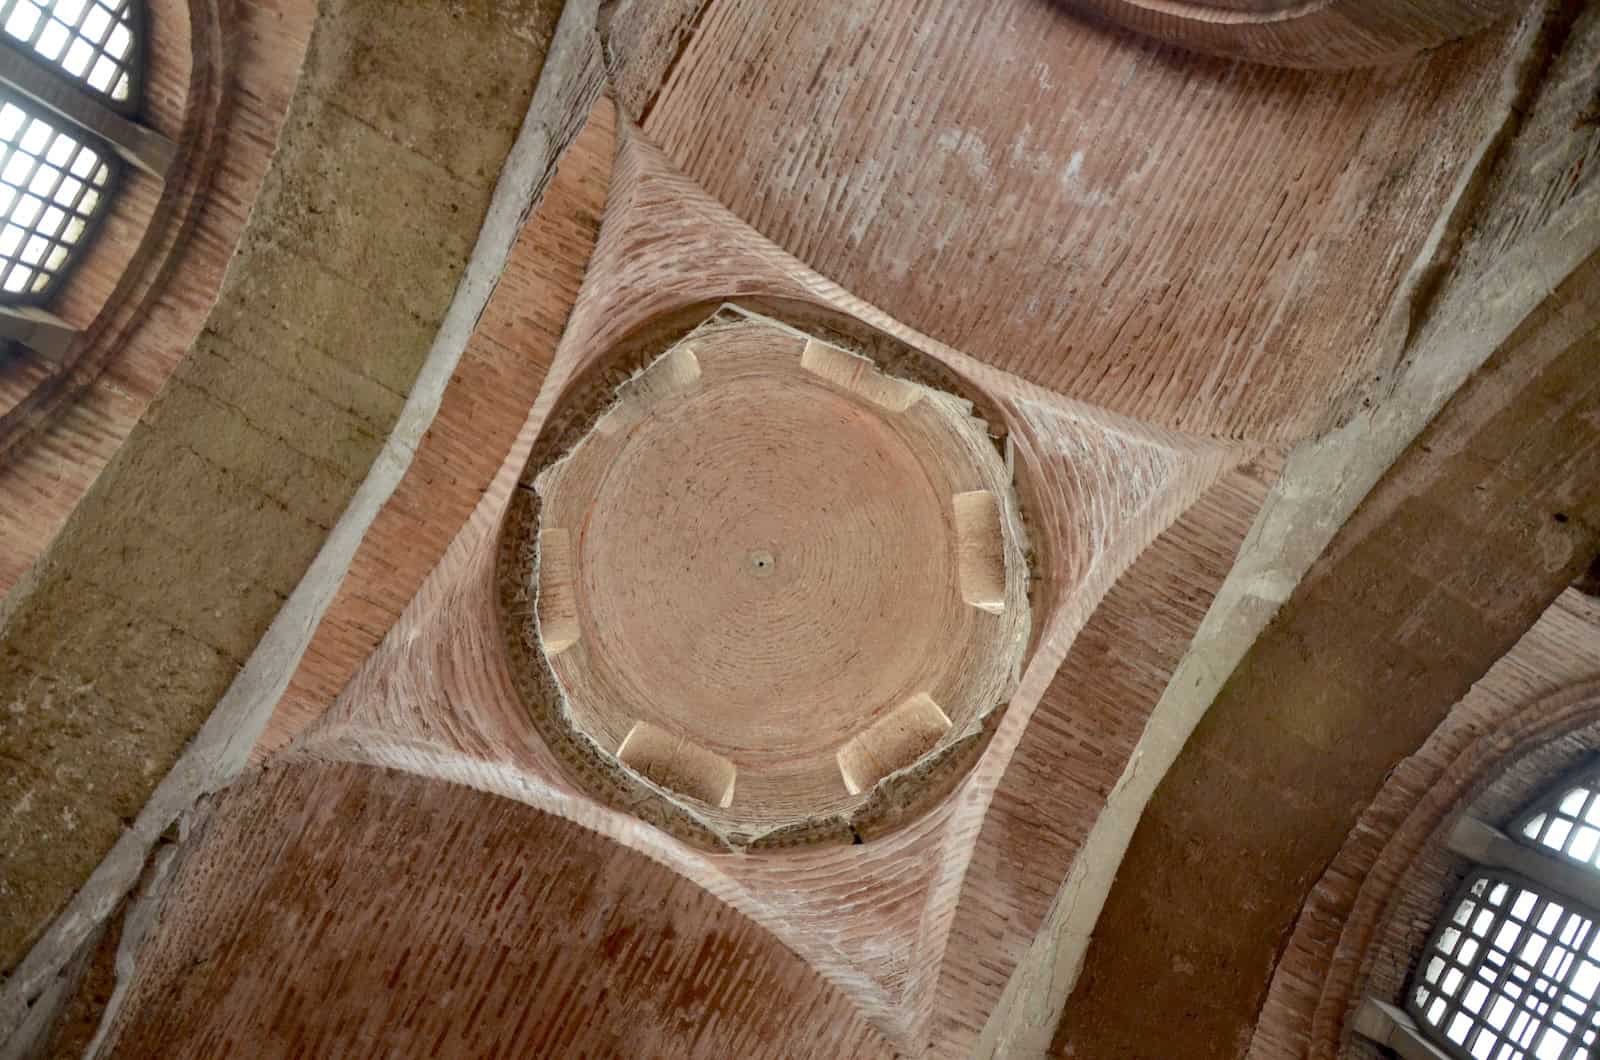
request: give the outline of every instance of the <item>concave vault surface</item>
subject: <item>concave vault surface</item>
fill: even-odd
[[[626,383],[570,453],[540,472],[536,585],[538,642],[563,698],[562,716],[601,763],[688,812],[717,835],[737,845],[785,831],[807,834],[819,820],[847,820],[892,775],[898,804],[917,800],[956,744],[972,743],[985,718],[1008,698],[1028,630],[1025,559],[1010,473],[983,423],[965,399],[880,372],[870,360],[761,317],[725,312],[666,351]]]

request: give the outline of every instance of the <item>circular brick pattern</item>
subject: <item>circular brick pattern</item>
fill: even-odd
[[[1010,471],[969,401],[883,372],[868,358],[759,317],[736,312],[719,315],[661,353],[619,386],[575,443],[534,478],[539,510],[524,577],[534,599],[534,637],[574,750],[588,759],[575,772],[603,795],[618,785],[693,820],[719,841],[738,847],[789,836],[857,838],[851,821],[892,786],[897,806],[924,809],[949,789],[949,770],[970,767],[990,719],[1007,700],[1030,632],[1025,547]]]

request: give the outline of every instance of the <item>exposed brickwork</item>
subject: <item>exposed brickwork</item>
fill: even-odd
[[[885,1058],[892,1053],[844,997],[763,930],[676,873],[568,821],[471,789],[366,767],[290,763],[246,778],[208,808],[178,864],[159,930],[111,1042],[110,1056],[227,1057],[341,1056],[608,1057]]]
[[[493,534],[530,450],[559,452],[583,431],[581,421],[550,416],[550,409],[587,407],[575,398],[555,403],[564,386],[610,394],[667,329],[703,320],[706,298],[758,299],[753,308],[858,344],[893,370],[934,369],[979,398],[987,422],[1008,424],[1021,478],[1031,479],[1033,511],[1052,536],[1040,545],[1041,592],[1034,609],[1055,616],[1039,650],[1058,662],[1078,624],[1135,554],[1243,457],[1232,447],[1145,428],[1049,397],[947,350],[911,358],[899,342],[921,339],[815,277],[707,200],[631,135],[618,159],[601,240],[545,390],[495,483],[376,653],[368,659],[327,717],[303,737],[307,752],[377,763],[472,784],[560,813],[661,859],[770,929],[848,993],[888,1032],[919,1039],[933,1010],[946,930],[959,896],[966,845],[976,839],[987,797],[1055,665],[1041,665],[1012,705],[981,766],[983,772],[924,819],[860,845],[719,857],[687,847],[581,795],[528,724],[527,705],[510,686],[502,644],[522,648],[483,607],[493,581]],[[523,591],[518,560],[503,584],[514,599]],[[1125,493],[1117,471],[1138,469]]]
[[[1503,828],[1526,802],[1600,746],[1600,604],[1574,590],[1564,593],[1468,693],[1425,742],[1390,775],[1306,901],[1276,972],[1250,1047],[1249,1060],[1378,1059],[1381,1051],[1351,1035],[1347,1018],[1368,994],[1403,1007],[1403,986],[1448,896],[1459,882],[1465,863],[1446,848],[1447,833],[1459,812],[1470,812]]]
[[[644,102],[647,130],[628,129],[605,234],[591,263],[610,164],[610,109],[603,102],[531,219],[408,474],[373,525],[260,749],[282,746],[343,693],[306,752],[385,763],[435,779],[291,759],[221,795],[192,844],[119,1030],[122,1054],[883,1055],[863,1012],[906,1043],[964,1056],[1118,780],[1271,482],[1277,459],[1210,436],[1299,439],[1379,389],[1398,345],[1383,326],[1498,104],[1504,62],[1525,22],[1397,69],[1329,77],[1192,60],[1076,22],[1031,1],[921,20],[922,7],[893,5],[872,28],[747,0],[606,5],[661,16],[610,41],[650,53],[620,66],[625,104]],[[825,855],[706,856],[575,792],[535,735],[508,677],[489,586],[495,529],[522,462],[562,389],[617,381],[564,376],[587,358],[636,353],[705,301],[748,297],[753,308],[795,312],[933,354],[995,406],[1028,484],[1039,578],[1037,654],[989,755],[937,810],[900,833]],[[162,393],[0,630],[0,705],[25,720],[0,732],[3,811],[19,806],[19,833],[0,832],[1,883],[41,907],[142,802],[292,588],[396,421],[536,72],[551,3],[434,5],[338,0],[326,7],[279,157],[217,309]],[[1385,484],[1396,502],[1368,507],[1229,691],[1154,805],[1063,1035],[1079,1058],[1236,1056],[1298,901],[1376,784],[1534,611],[1600,529],[1590,497],[1600,423],[1577,345],[1548,354],[1537,386],[1509,371],[1480,379],[1459,419]],[[1202,432],[1184,437],[1036,390],[993,364],[1152,421]],[[565,819],[448,785],[442,777],[524,799]],[[1570,330],[1593,301],[1529,326]],[[1585,154],[1556,166],[1580,192]],[[1515,146],[1507,173],[1543,164]],[[784,244],[765,243],[722,203]]]
[[[323,7],[273,164],[205,329],[26,582],[7,600],[0,647],[0,759],[17,765],[0,776],[0,967],[9,968],[93,868],[205,718],[308,565],[394,423],[479,229],[503,157],[525,114],[559,4],[454,7],[343,0]],[[294,8],[274,6],[231,28],[246,47],[270,47],[280,26],[295,25]],[[463,152],[457,136],[463,114],[472,118],[476,149]],[[421,113],[447,114],[428,127]]]
[[[1531,315],[1378,485],[1227,683],[1142,817],[1055,1038],[1054,1051],[1069,1056],[1233,1058],[1246,1045],[1281,946],[1303,901],[1390,769],[1423,742],[1449,709],[1591,560],[1600,539],[1600,379],[1594,371],[1600,304],[1600,255],[1595,255]]]
[[[1289,442],[1330,426],[1400,353],[1385,316],[1489,122],[1517,34],[1509,23],[1404,64],[1334,74],[1213,60],[1090,24],[1054,3],[893,2],[874,8],[716,1],[615,4],[608,49],[625,102],[651,106],[643,130],[715,198],[808,265],[911,326],[1031,381],[1148,422],[1205,433]]]
[[[940,983],[934,1044],[938,1056],[967,1057],[1019,958],[1033,938],[1112,786],[1116,783],[1153,707],[1207,610],[1276,475],[1278,462],[1269,456],[1228,473],[1141,554],[1092,615],[1044,695],[991,803],[965,882]]]
[[[546,193],[522,230],[498,284],[467,347],[439,411],[402,482],[373,525],[254,753],[257,760],[284,744],[325,711],[400,614],[478,502],[511,445],[543,383],[594,246],[608,188],[615,133],[613,107],[602,100],[562,159]]]
[[[0,513],[0,593],[10,589],[59,531],[65,519],[130,431],[204,324],[265,172],[298,75],[312,16],[310,6],[268,8],[247,0],[229,8],[227,18],[246,32],[223,34],[217,3],[154,0],[148,4],[146,84],[140,119],[179,144],[179,157],[165,184],[129,168],[99,230],[50,310],[85,333],[59,363],[28,352],[0,362]]]

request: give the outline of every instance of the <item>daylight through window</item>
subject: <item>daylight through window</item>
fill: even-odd
[[[1596,891],[1588,874],[1600,875],[1600,787],[1592,771],[1579,781],[1562,784],[1527,808],[1510,828],[1510,840],[1484,825],[1507,848],[1531,848],[1500,864],[1516,861],[1521,873],[1502,867],[1475,865],[1449,904],[1415,970],[1405,1003],[1422,1032],[1450,1055],[1465,1060],[1585,1060],[1600,1056],[1600,915],[1592,899]]]
[[[106,211],[120,173],[118,131],[149,135],[126,116],[138,105],[141,11],[138,0],[0,0],[0,173],[0,306],[42,306],[55,295]]]
[[[7,36],[90,89],[121,105],[132,106],[136,96],[137,79],[136,53],[138,9],[134,0],[5,0],[0,0],[0,24]]]

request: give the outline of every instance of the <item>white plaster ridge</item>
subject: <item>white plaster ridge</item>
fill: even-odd
[[[559,122],[561,93],[598,65],[594,0],[573,0],[565,5],[528,111],[498,179],[483,226],[448,309],[390,436],[307,570],[212,713],[135,819],[59,916],[0,987],[0,1051],[28,1018],[30,1005],[41,997],[140,877],[152,847],[171,823],[203,796],[221,788],[240,773],[350,567],[365,534],[408,470],[418,444],[438,412],[447,386],[488,299],[495,288],[526,216],[544,193],[553,163],[576,135],[588,108],[579,106],[574,120]],[[597,97],[602,82],[596,77],[591,93]]]
[[[1017,966],[983,1032],[974,1055],[1018,1060],[1046,1055],[1062,1011],[1076,983],[1096,923],[1143,810],[1187,740],[1244,654],[1363,498],[1459,388],[1562,281],[1600,247],[1600,187],[1581,192],[1477,277],[1451,284],[1416,334],[1388,397],[1342,427],[1296,448],[1258,515],[1234,565],[1152,714],[1128,765],[1084,843],[1040,931]],[[1517,86],[1508,84],[1502,118],[1516,120]],[[1431,267],[1443,230],[1425,246],[1417,268]],[[1409,285],[1397,299],[1406,313],[1414,293]],[[1459,224],[1453,210],[1446,210],[1440,226]],[[1455,194],[1467,194],[1472,180],[1464,175]],[[1403,342],[1408,331],[1394,326],[1393,334]],[[1481,151],[1474,164],[1492,161]]]

